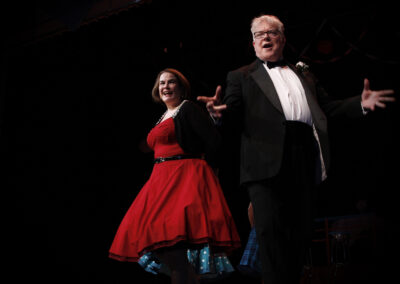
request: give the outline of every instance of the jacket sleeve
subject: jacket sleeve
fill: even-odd
[[[216,167],[218,158],[217,156],[218,150],[221,144],[221,136],[208,113],[199,106],[193,102],[187,101],[182,106],[174,120],[177,139],[179,144],[185,152],[193,154],[205,154],[205,158],[212,167]]]
[[[363,113],[361,105],[361,95],[354,96],[343,99],[337,99],[330,97],[322,86],[317,78],[310,72],[306,72],[304,75],[306,80],[309,82],[317,96],[318,103],[324,112],[330,119],[336,119],[359,118],[363,116]]]

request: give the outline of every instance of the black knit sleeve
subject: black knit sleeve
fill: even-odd
[[[185,152],[192,154],[205,154],[205,158],[212,167],[216,167],[217,161],[217,153],[221,143],[221,137],[214,123],[208,113],[195,103],[187,100],[182,106],[174,119],[176,136],[179,144]]]

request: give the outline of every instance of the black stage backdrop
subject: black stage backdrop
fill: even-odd
[[[255,59],[249,30],[250,20],[261,13],[275,13],[286,23],[287,35],[286,57],[294,63],[301,60],[309,64],[332,96],[343,98],[362,93],[364,76],[370,78],[372,89],[393,88],[398,93],[399,41],[400,33],[393,7],[382,3],[358,6],[350,1],[336,1],[326,5],[315,0],[273,3],[262,1],[230,1],[198,2],[176,1],[151,1],[81,25],[82,19],[89,11],[88,4],[102,1],[86,1],[84,6],[70,4],[69,8],[45,5],[46,1],[29,10],[22,8],[9,11],[8,41],[2,54],[1,85],[1,135],[5,201],[13,205],[6,215],[7,223],[6,235],[10,238],[4,258],[13,266],[13,278],[27,277],[53,283],[81,280],[91,283],[168,283],[168,277],[143,272],[137,264],[121,263],[108,259],[107,252],[120,221],[132,201],[150,174],[152,154],[142,152],[140,146],[148,132],[162,113],[162,108],[151,101],[150,93],[156,75],[162,68],[173,67],[182,71],[190,80],[195,95],[212,95],[218,83],[223,85],[227,71],[248,63]],[[394,216],[397,206],[399,143],[397,136],[399,108],[398,102],[361,120],[331,122],[332,170],[328,179],[321,187],[318,194],[317,215],[321,218],[372,214],[379,228],[373,251],[353,280],[383,278],[394,263],[388,256],[394,255],[396,246],[394,230],[397,220]],[[245,246],[250,228],[247,219],[248,196],[237,185],[237,145],[229,143],[226,147],[226,164],[220,171],[221,182]],[[38,11],[53,17],[65,29],[47,29],[55,33],[41,33],[44,27],[38,25]],[[235,272],[234,276],[218,283],[252,283],[253,279]],[[27,22],[36,34],[25,35]],[[242,251],[231,257],[234,264],[238,263]],[[314,278],[312,283],[324,283]],[[322,260],[316,267],[326,265]],[[371,250],[371,245],[360,250]]]

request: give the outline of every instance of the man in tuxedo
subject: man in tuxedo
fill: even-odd
[[[228,73],[225,94],[221,102],[221,86],[217,87],[214,97],[198,97],[199,101],[205,102],[208,110],[222,128],[229,125],[240,129],[241,142],[240,151],[240,184],[247,189],[254,211],[255,223],[264,283],[274,284],[279,283],[299,283],[306,249],[311,237],[313,191],[316,185],[325,179],[329,166],[329,145],[327,129],[327,118],[352,117],[360,117],[378,107],[384,108],[387,102],[394,101],[393,90],[370,90],[369,81],[365,78],[363,94],[343,100],[336,100],[329,97],[313,75],[303,66],[294,67],[284,62],[283,51],[286,41],[283,24],[275,15],[263,15],[253,19],[251,25],[255,53],[257,58],[253,63]]]

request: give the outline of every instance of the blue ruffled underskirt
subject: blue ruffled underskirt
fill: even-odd
[[[187,255],[189,263],[193,266],[197,274],[202,278],[223,278],[235,271],[227,256],[225,253],[212,253],[208,244],[200,249],[195,250],[193,249],[187,249]],[[157,274],[161,273],[165,274],[170,275],[168,267],[164,264],[156,257],[154,253],[148,252],[141,257],[138,262],[141,267],[146,271],[153,274]]]

